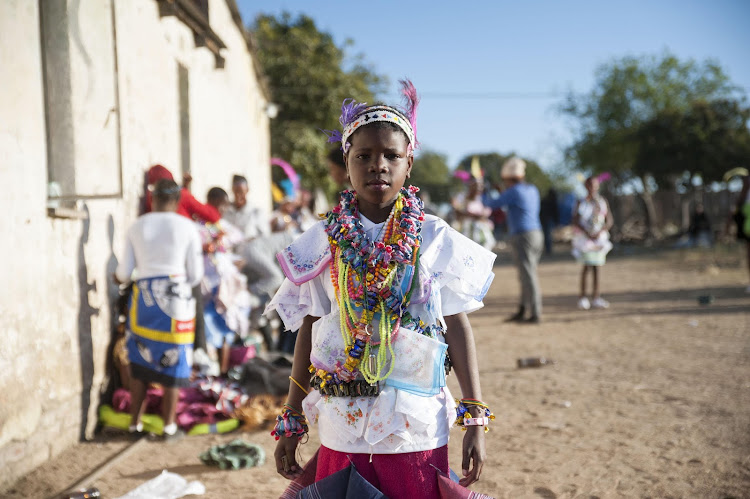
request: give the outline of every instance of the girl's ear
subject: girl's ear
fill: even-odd
[[[408,162],[408,166],[406,174],[406,179],[410,178],[410,176],[414,160],[414,155],[412,154],[407,157]]]

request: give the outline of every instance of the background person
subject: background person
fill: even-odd
[[[553,230],[559,225],[560,221],[557,192],[554,188],[550,188],[545,196],[541,201],[540,213],[540,217],[544,238],[545,255],[552,255],[553,237]]]
[[[189,189],[192,178],[190,174],[183,175],[183,185],[180,191],[180,196],[176,212],[192,220],[216,223],[221,218],[221,214],[213,207],[207,204],[201,203],[194,198]],[[149,213],[152,209],[152,195],[151,190],[156,183],[160,180],[174,180],[173,176],[169,170],[162,165],[158,164],[151,167],[146,173],[146,187],[144,196],[143,213]]]
[[[249,186],[247,180],[244,176],[234,175],[232,183],[233,202],[228,206],[223,216],[227,221],[242,232],[245,240],[251,240],[257,237],[264,236],[270,234],[269,220],[260,208],[250,205],[248,201]]]
[[[196,309],[192,290],[200,281],[204,272],[201,240],[196,225],[176,213],[181,191],[180,187],[172,180],[158,180],[153,188],[152,211],[140,217],[127,232],[125,253],[116,270],[116,277],[119,282],[129,282],[135,274],[127,323],[127,347],[131,373],[130,389],[131,397],[131,433],[140,433],[143,428],[141,419],[145,409],[146,391],[149,383],[160,383],[164,388],[162,414],[164,421],[163,435],[168,438],[177,435],[176,410],[180,387],[188,385],[191,372]]]
[[[482,203],[482,193],[484,189],[484,182],[482,178],[471,177],[467,184],[467,191],[456,195],[452,201],[456,222],[459,232],[491,251],[496,243],[493,232],[493,225],[489,218],[493,210]]]
[[[574,209],[574,215],[572,224],[576,232],[572,241],[573,248],[572,253],[583,266],[580,282],[580,291],[578,303],[578,308],[585,310],[592,308],[609,308],[609,303],[601,297],[599,286],[599,268],[604,265],[607,253],[613,248],[609,238],[609,230],[613,224],[613,218],[607,202],[599,193],[599,180],[595,177],[588,177],[584,184],[587,191],[586,197],[578,201]],[[586,282],[588,273],[592,273],[592,292],[590,301],[586,293]]]
[[[327,156],[327,164],[330,176],[333,181],[339,190],[342,190],[350,187],[350,184],[346,167],[343,157],[343,153],[340,147],[336,147],[329,152]]]
[[[734,217],[737,224],[737,237],[741,240],[745,240],[747,251],[747,260],[748,270],[750,273],[750,175],[743,176],[743,186],[736,205]],[[750,293],[750,283],[745,290],[746,293]]]
[[[538,278],[537,267],[543,248],[543,237],[539,215],[540,209],[540,197],[538,189],[525,181],[526,163],[518,157],[512,157],[502,165],[501,175],[505,188],[497,187],[501,192],[499,196],[492,198],[485,195],[483,199],[484,203],[491,208],[502,208],[506,210],[512,256],[518,272],[521,290],[521,301],[518,312],[506,320],[514,322],[540,323],[542,308],[541,292]],[[527,311],[529,316],[525,318]]]
[[[226,375],[229,368],[230,350],[238,338],[245,338],[249,329],[249,319],[251,300],[247,287],[247,278],[239,270],[242,266],[241,258],[232,252],[233,248],[244,240],[241,231],[222,218],[217,224],[201,224],[200,231],[203,241],[205,273],[202,283],[202,287],[204,308],[203,312],[207,343],[218,351],[219,372],[222,376]],[[228,193],[219,187],[212,187],[207,194],[207,202],[224,215],[230,206]]]

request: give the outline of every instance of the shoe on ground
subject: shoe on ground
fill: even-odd
[[[577,305],[578,309],[584,310],[588,310],[591,308],[591,304],[588,298],[586,297],[581,297],[578,301]]]
[[[523,322],[524,318],[522,314],[517,313],[505,319],[505,322]]]
[[[541,318],[538,316],[532,316],[528,318],[524,321],[524,322],[528,324],[540,324],[541,322]]]
[[[593,308],[600,309],[605,309],[609,307],[610,306],[609,302],[600,297],[596,297],[592,302],[591,305]]]
[[[513,315],[507,318],[506,318],[504,322],[522,322],[524,321],[525,309],[524,307],[520,307],[518,311]]]
[[[127,435],[129,440],[134,441],[140,440],[142,438],[147,436],[147,434],[145,431],[141,430],[142,431],[129,431]]]

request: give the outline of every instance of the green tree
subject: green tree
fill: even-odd
[[[638,178],[643,186],[642,195],[647,211],[647,220],[650,234],[654,233],[654,212],[650,186],[654,180],[653,164],[640,152],[643,138],[640,128],[662,113],[685,112],[698,100],[709,101],[731,98],[737,90],[730,82],[723,70],[715,61],[709,60],[699,63],[691,59],[683,62],[668,52],[658,57],[624,57],[603,65],[597,69],[595,86],[589,93],[580,95],[570,93],[561,108],[562,112],[574,120],[577,130],[577,138],[567,151],[569,159],[579,168],[596,173],[609,171],[621,182]]]
[[[504,162],[508,159],[516,155],[512,153],[508,155],[504,155],[494,152],[492,153],[472,154],[464,157],[459,163],[457,169],[470,171],[472,158],[477,155],[481,167],[484,172],[486,182],[491,185],[495,185],[501,183],[501,169]],[[553,184],[552,180],[538,164],[534,160],[523,158],[526,163],[526,181],[536,186],[542,194],[546,193]]]
[[[336,45],[331,35],[318,29],[313,19],[303,14],[293,19],[287,12],[278,17],[263,15],[257,17],[251,29],[258,44],[258,57],[270,87],[273,100],[279,110],[277,117],[271,121],[271,142],[272,154],[282,158],[292,164],[302,177],[303,184],[309,187],[333,188],[327,173],[325,157],[331,145],[326,143],[325,135],[319,130],[338,128],[342,101],[350,96],[361,102],[373,102],[375,94],[381,91],[386,81],[368,66],[360,55],[348,59],[346,50],[353,44],[348,39],[341,48]]]
[[[407,182],[408,185],[416,185],[423,192],[427,192],[432,202],[437,203],[449,202],[454,186],[453,178],[445,155],[433,151],[425,150],[418,154],[414,162],[410,178]]]
[[[660,187],[672,188],[681,183],[692,186],[694,177],[699,177],[703,184],[722,181],[723,174],[727,169],[745,164],[750,156],[750,131],[747,124],[750,119],[750,109],[737,100],[722,100],[693,102],[688,110],[682,111],[671,109],[662,111],[638,129],[639,153],[636,163],[638,167],[650,172]]]

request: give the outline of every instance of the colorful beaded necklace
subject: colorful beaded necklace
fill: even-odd
[[[347,357],[344,362],[338,362],[334,373],[311,369],[326,382],[337,384],[353,381],[359,371],[368,383],[374,384],[389,377],[394,365],[392,361],[389,370],[385,369],[389,355],[393,358],[392,338],[404,319],[412,321],[406,310],[409,303],[421,242],[421,229],[424,216],[421,200],[416,196],[418,188],[411,186],[400,191],[379,239],[370,243],[359,217],[356,194],[353,190],[342,192],[340,203],[328,214],[326,229],[333,256],[330,266],[332,282],[340,309],[340,329],[346,348]],[[372,342],[372,322],[376,313],[380,314],[379,328],[380,344]]]

